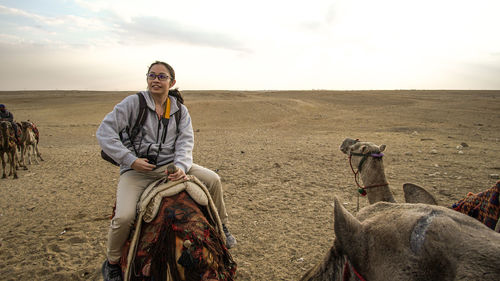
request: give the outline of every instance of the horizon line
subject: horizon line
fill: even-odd
[[[233,91],[258,92],[282,92],[315,91],[334,91],[338,92],[343,91],[500,91],[500,89],[448,89],[444,88],[438,89],[423,88],[419,89],[413,88],[402,88],[400,89],[262,89],[258,90],[238,89],[184,89],[179,91],[226,91],[224,92]],[[21,90],[0,90],[0,93],[9,92],[51,92],[49,91],[66,92],[139,92],[144,90],[105,90],[83,89],[23,89]]]

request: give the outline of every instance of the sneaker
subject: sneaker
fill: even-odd
[[[223,225],[223,230],[226,237],[226,247],[229,249],[233,247],[237,244],[236,238],[232,235],[224,224]]]
[[[106,281],[122,281],[122,272],[121,268],[119,264],[110,264],[107,259],[103,264],[102,269],[103,280]]]

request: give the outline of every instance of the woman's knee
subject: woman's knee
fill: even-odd
[[[116,213],[113,218],[111,224],[112,227],[116,227],[117,228],[123,226],[125,226],[130,227],[133,223],[135,219],[136,215],[135,210],[134,212],[128,211],[129,212],[124,212]]]
[[[210,190],[211,189],[221,189],[222,187],[220,176],[214,172],[215,173],[209,174],[210,175],[205,178],[204,182]]]
[[[206,185],[209,186],[221,186],[221,180],[219,175],[213,171],[203,167],[197,165],[196,169],[192,169],[189,173],[195,176]]]

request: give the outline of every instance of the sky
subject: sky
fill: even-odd
[[[182,90],[353,90],[430,89],[499,90],[500,84],[500,1],[496,0],[309,0],[305,1],[285,0],[154,0],[32,0],[0,0],[0,90],[122,90],[133,91],[146,89],[146,73],[149,65],[156,60],[166,61],[175,68],[177,85]]]

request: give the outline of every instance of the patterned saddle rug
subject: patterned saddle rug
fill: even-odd
[[[35,132],[35,138],[37,142],[38,145],[39,141],[39,131],[36,125],[32,122],[31,123],[33,130],[34,134]]]
[[[199,180],[191,175],[188,181],[165,182],[161,180],[150,185],[144,192],[138,205],[138,215],[133,236],[123,247],[121,264],[124,275],[124,280],[233,280],[235,275],[237,266],[225,245],[225,238],[217,211],[206,188]]]
[[[466,197],[451,206],[453,209],[460,212],[477,219],[483,223],[490,228],[494,230],[498,222],[500,211],[499,195],[500,191],[500,181],[498,181],[495,186],[483,192],[477,194],[469,193]]]

